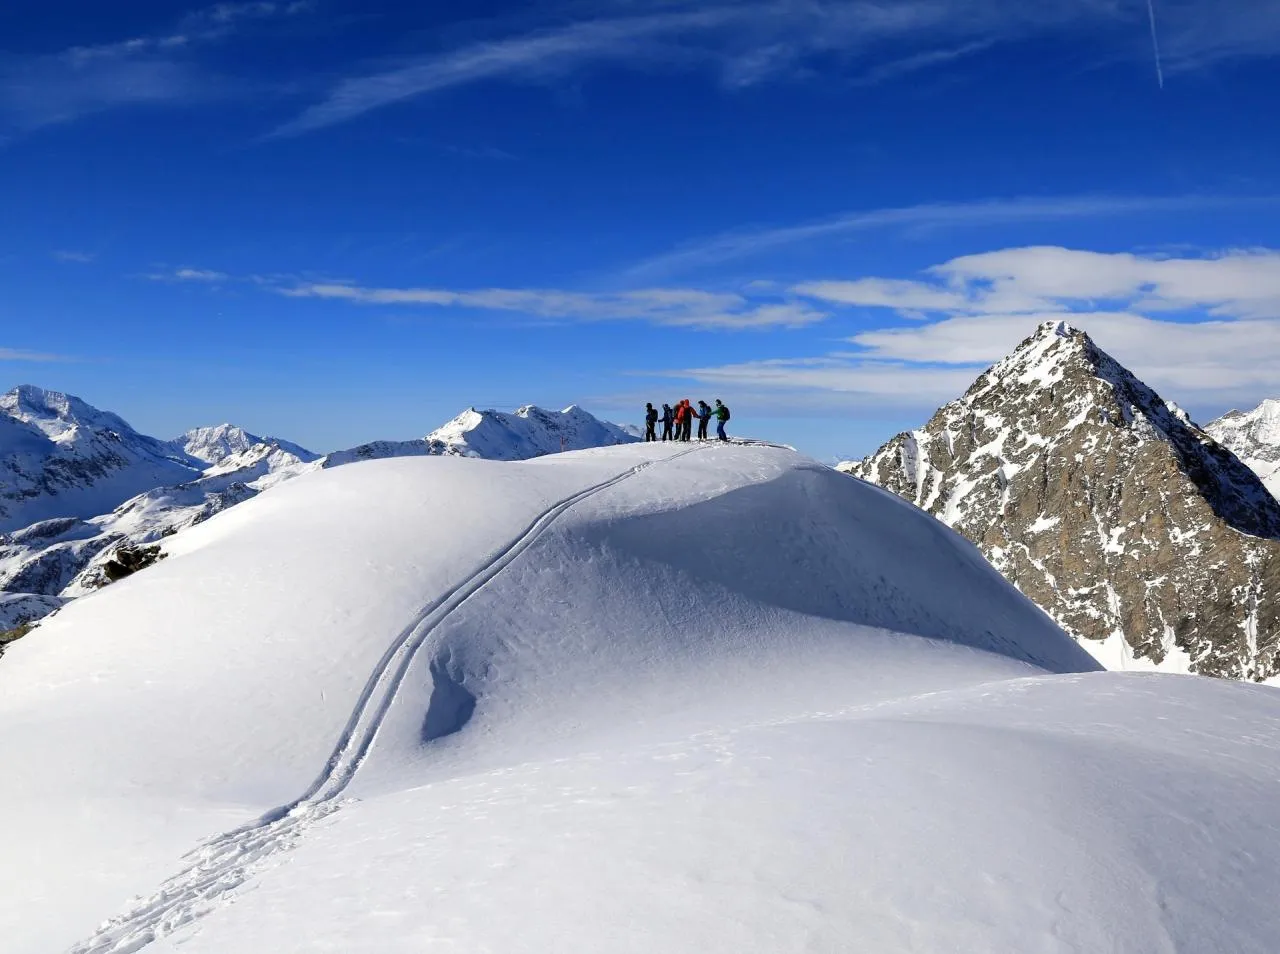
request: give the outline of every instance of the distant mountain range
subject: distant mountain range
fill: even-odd
[[[628,429],[602,421],[576,406],[557,412],[526,405],[514,413],[469,409],[420,440],[376,442],[322,456],[279,438],[260,437],[232,424],[196,428],[169,442],[141,434],[117,416],[71,396],[23,384],[0,397],[0,631],[41,618],[69,600],[98,588],[109,580],[109,565],[122,552],[148,546],[280,483],[314,470],[383,457],[442,455],[518,460],[561,451],[632,442],[638,438]]]
[[[1257,474],[1273,496],[1280,498],[1280,400],[1268,399],[1250,412],[1233,410],[1207,425],[1205,430],[1219,442],[1230,449]]]
[[[980,377],[962,397],[940,409],[923,428],[899,435],[863,460],[840,465],[840,469],[900,494],[969,538],[1001,572],[1111,668],[1154,668],[1260,681],[1280,673],[1280,504],[1261,482],[1280,460],[1279,402],[1269,401],[1248,415],[1235,411],[1203,429],[1095,345],[1086,333],[1062,323],[1048,323]]]

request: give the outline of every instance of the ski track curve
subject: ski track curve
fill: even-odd
[[[323,770],[301,795],[244,826],[219,835],[184,856],[191,862],[180,872],[166,880],[152,896],[135,900],[124,912],[102,924],[91,936],[73,946],[68,954],[131,954],[211,913],[226,894],[248,881],[273,856],[292,849],[309,827],[340,808],[339,797],[350,784],[369,752],[419,649],[447,617],[527,550],[557,518],[579,503],[617,485],[657,463],[673,461],[703,448],[695,446],[670,457],[647,461],[564,498],[542,511],[518,536],[487,559],[479,568],[427,605],[393,641],[373,669]]]

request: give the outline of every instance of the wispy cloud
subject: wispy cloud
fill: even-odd
[[[208,284],[229,282],[235,280],[226,273],[214,270],[186,267],[182,267],[163,271],[149,273],[143,277],[156,281],[178,283],[186,282]]]
[[[595,293],[547,289],[502,289],[456,290],[433,288],[368,288],[350,284],[309,282],[273,286],[273,290],[288,297],[339,300],[368,305],[405,305],[518,313],[545,320],[594,321],[643,321],[659,325],[697,329],[735,330],[801,327],[825,320],[827,313],[795,300],[758,301],[739,294],[675,288],[655,288],[609,293]]]
[[[58,362],[74,360],[67,356],[49,353],[38,352],[20,349],[13,349],[0,347],[0,361],[11,362]]]
[[[337,85],[324,100],[275,130],[272,136],[292,136],[340,123],[387,105],[453,87],[501,77],[535,79],[561,74],[591,62],[612,59],[635,59],[653,54],[646,43],[659,37],[721,25],[734,17],[731,10],[723,8],[699,12],[678,12],[650,16],[588,21],[511,38],[475,44],[449,53],[427,55],[392,69],[348,79]]]
[[[1210,4],[1187,0],[1161,0],[1159,46],[1163,78],[1205,68],[1224,61],[1275,56],[1280,49],[1280,0],[1223,0]]]
[[[228,38],[253,21],[292,16],[311,8],[308,2],[249,2],[219,4],[187,14],[171,29],[103,44],[74,46],[54,54],[33,56],[0,55],[0,132],[25,133],[110,109],[128,106],[205,102],[221,98],[236,85],[207,72],[193,58],[199,46]]]
[[[51,253],[53,258],[58,261],[66,263],[87,264],[92,263],[96,258],[96,253],[73,250],[57,250]]]
[[[1073,4],[1026,4],[1012,0],[986,0],[978,5],[940,0],[902,0],[894,5],[863,0],[811,0],[807,2],[653,2],[625,4],[624,15],[591,18],[473,44],[449,51],[431,51],[396,66],[343,80],[324,99],[275,131],[276,136],[296,135],[346,121],[386,105],[472,83],[495,80],[540,81],[604,63],[670,70],[712,70],[727,88],[742,89],[772,78],[808,75],[819,66],[833,65],[841,71],[858,62],[862,83],[881,82],[925,67],[943,65],[1001,40],[1100,15],[1110,7],[1104,0],[1081,0]]]
[[[804,0],[632,0],[593,8],[594,15],[446,50],[434,49],[342,80],[320,101],[274,131],[273,136],[297,135],[354,119],[374,109],[460,86],[487,81],[539,82],[605,64],[664,70],[700,70],[713,73],[726,88],[741,89],[772,79],[835,75],[860,86],[886,82],[921,70],[944,67],[999,44],[1050,34],[1132,51],[1131,36],[1146,27],[1147,10],[1114,0],[1078,0],[1028,3],[1024,0]],[[1280,52],[1280,0],[1227,0],[1211,5],[1183,0],[1165,13],[1170,65],[1185,70],[1223,60]]]
[[[854,234],[898,228],[976,228],[1017,223],[1222,210],[1233,208],[1280,206],[1280,196],[1251,197],[1200,195],[1172,196],[1126,196],[1084,195],[1051,197],[1020,197],[956,203],[931,203],[912,206],[849,212],[826,219],[773,228],[740,229],[681,245],[674,250],[639,262],[622,273],[630,279],[655,279],[740,260],[794,246]]]

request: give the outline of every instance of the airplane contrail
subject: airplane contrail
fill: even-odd
[[[1164,89],[1164,81],[1161,57],[1158,41],[1154,3],[1154,0],[1147,0],[1153,49],[1155,58],[1155,63],[1158,82],[1160,89]]]

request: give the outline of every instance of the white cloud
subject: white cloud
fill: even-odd
[[[1280,204],[1280,197],[1182,196],[1122,196],[1084,195],[1040,198],[1032,197],[987,200],[967,203],[931,203],[914,206],[852,212],[832,218],[776,228],[736,230],[680,246],[674,250],[637,263],[624,272],[632,279],[650,279],[742,259],[807,243],[830,240],[848,235],[891,229],[975,228],[1017,223],[1211,211],[1241,207],[1273,209]]]
[[[56,250],[51,255],[58,261],[68,263],[87,264],[92,263],[96,258],[96,253],[73,250]]]
[[[1157,311],[1202,310],[1213,316],[1248,318],[1280,318],[1280,252],[1269,250],[1234,251],[1203,258],[1156,258],[1124,253],[1102,253],[1053,247],[1024,247],[960,257],[926,270],[931,280],[921,281],[869,278],[802,283],[792,289],[795,294],[840,304],[889,308],[902,312],[938,312],[950,314],[1021,313],[1059,309],[1092,310],[1099,303],[1115,303]]]
[[[1206,308],[1214,315],[1241,317],[1280,317],[1280,251],[1235,251],[1208,258],[1150,258],[1125,253],[1109,254],[1050,247],[1030,247],[962,257],[930,270],[952,286],[974,288],[978,304],[1006,293],[1018,298],[1066,301],[1113,300],[1144,302],[1144,307],[1165,309]]]
[[[611,293],[593,293],[546,289],[501,289],[456,290],[433,288],[368,288],[346,283],[317,282],[272,286],[277,293],[290,297],[341,300],[370,305],[419,305],[521,313],[543,319],[583,321],[640,320],[661,325],[699,329],[756,329],[805,326],[824,320],[828,315],[803,303],[791,301],[753,301],[740,294],[687,289],[643,289]]]

